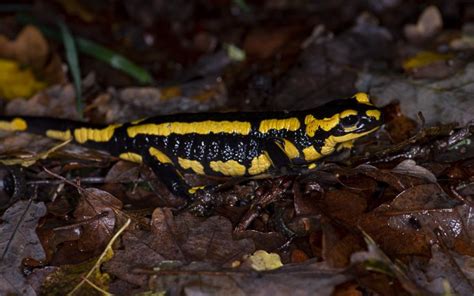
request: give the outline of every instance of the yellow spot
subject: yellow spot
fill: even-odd
[[[356,140],[351,140],[349,141],[348,141],[340,143],[338,147],[337,148],[338,151],[344,149],[351,149],[354,145],[354,141]]]
[[[263,154],[252,159],[250,168],[248,169],[248,173],[251,175],[257,175],[265,172],[269,169],[272,164],[267,155]]]
[[[71,131],[69,130],[64,131],[56,130],[47,130],[46,132],[46,136],[50,138],[59,140],[66,141],[72,138]]]
[[[329,118],[320,119],[316,119],[313,115],[307,115],[305,118],[306,132],[308,136],[313,137],[315,133],[318,129],[321,129],[325,131],[329,131],[335,127],[340,121],[340,114],[336,114]]]
[[[321,150],[321,154],[326,156],[332,154],[335,150],[335,144],[332,144],[332,141],[331,144],[327,144],[322,147]]]
[[[368,94],[363,92],[358,92],[353,96],[357,101],[358,102],[363,104],[372,105],[369,98]]]
[[[137,163],[142,163],[142,156],[136,153],[131,152],[127,152],[119,155],[119,159],[120,157],[121,159]]]
[[[227,133],[231,134],[234,133],[244,135],[248,135],[251,130],[251,126],[250,122],[234,121],[215,121],[207,120],[209,121],[195,122],[173,122],[157,124],[146,124],[134,126],[127,128],[127,132],[130,138],[140,134],[162,136],[168,136],[171,134],[178,134],[182,135],[195,133],[205,135],[213,133]]]
[[[414,57],[409,58],[403,61],[403,67],[405,71],[411,71],[420,68],[442,61],[446,61],[452,59],[455,55],[451,53],[447,54],[441,54],[436,52],[426,51],[422,51],[417,53]]]
[[[206,186],[195,186],[197,187],[193,187],[188,189],[188,193],[193,194],[194,194],[199,190],[204,190]]]
[[[38,80],[33,73],[31,67],[26,67],[17,62],[10,60],[0,59],[0,96],[4,99],[10,100],[18,98],[28,98],[47,87],[47,83]],[[13,44],[16,44],[16,40]]]
[[[20,118],[14,118],[11,122],[11,124],[14,129],[15,130],[19,131],[23,131],[27,129],[27,125],[26,121]]]
[[[285,119],[271,119],[263,120],[260,122],[259,131],[262,133],[266,133],[271,130],[282,130],[295,131],[299,129],[300,127],[300,121],[296,118],[289,118]]]
[[[277,269],[283,266],[280,256],[276,253],[268,253],[263,250],[258,250],[246,259],[246,263],[253,269],[257,271],[265,271]]]
[[[316,163],[312,163],[308,165],[308,169],[316,169],[317,168],[317,164]]]
[[[26,121],[20,118],[15,118],[11,121],[0,121],[0,130],[11,131],[23,131],[27,129],[27,125]]]
[[[343,118],[353,115],[357,115],[358,114],[357,111],[350,109],[346,110],[344,110],[344,111],[340,113],[340,117]]]
[[[366,135],[373,132],[379,128],[380,127],[376,127],[376,128],[370,130],[362,133],[351,133],[341,136],[334,136],[332,135],[328,137],[325,141],[325,145],[321,148],[321,152],[324,156],[325,155],[331,154],[335,150],[335,146],[340,143],[345,143],[347,142]]]
[[[358,129],[357,125],[353,125],[355,126],[348,127],[344,127],[344,132],[349,133],[354,131]]]
[[[154,156],[159,162],[164,163],[168,163],[172,164],[172,162],[170,158],[165,154],[159,150],[153,147],[150,147],[149,150],[150,155]]]
[[[86,141],[105,142],[109,141],[112,137],[116,128],[120,126],[120,124],[115,124],[102,129],[86,128],[79,128],[74,130],[74,137],[77,143],[85,143]]]
[[[234,160],[230,160],[228,161],[211,161],[209,165],[210,165],[211,169],[224,175],[229,176],[241,176],[245,175],[246,167]]]
[[[377,120],[380,120],[381,114],[382,113],[378,110],[370,110],[366,111],[366,113],[367,116],[373,117]]]
[[[283,148],[286,155],[291,159],[297,158],[300,156],[300,152],[299,151],[296,147],[291,141],[284,139],[283,142]]]
[[[203,166],[200,162],[196,160],[191,160],[178,157],[178,162],[183,169],[191,169],[197,174],[205,175]]]
[[[322,157],[322,155],[318,152],[316,150],[314,146],[310,146],[304,149],[303,148],[303,153],[305,160],[309,162],[312,161],[316,160]]]

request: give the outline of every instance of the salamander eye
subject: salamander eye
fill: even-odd
[[[343,118],[341,118],[341,125],[345,128],[356,126],[359,121],[359,117],[355,115],[351,115]]]

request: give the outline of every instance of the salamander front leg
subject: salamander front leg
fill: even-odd
[[[157,176],[167,187],[174,195],[185,198],[187,202],[182,206],[177,208],[177,212],[186,211],[190,211],[200,216],[205,216],[209,215],[214,207],[213,200],[213,189],[218,188],[215,186],[202,186],[192,187],[187,184],[179,171],[177,171],[173,165],[168,163],[162,163],[154,159],[146,161],[146,164],[151,167],[154,172]]]
[[[294,164],[284,150],[282,141],[278,139],[273,139],[265,142],[265,150],[272,163],[273,168],[280,173],[286,174],[292,172],[294,169]]]
[[[192,189],[185,181],[181,173],[176,170],[172,164],[163,164],[158,161],[154,160],[150,162],[146,162],[147,165],[152,168],[153,171],[157,176],[167,187],[174,195],[188,199],[192,197],[194,193]]]
[[[169,157],[165,153],[158,149],[151,146],[148,150],[149,154],[143,158],[145,164],[151,167],[155,174],[159,177],[172,193],[176,195],[181,197],[188,198],[192,195],[189,191],[190,187],[185,181],[181,173],[177,171],[173,163]]]

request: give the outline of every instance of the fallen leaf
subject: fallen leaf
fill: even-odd
[[[122,202],[109,193],[105,191],[95,188],[87,188],[80,191],[83,195],[78,204],[74,212],[74,217],[79,221],[88,221],[82,225],[83,230],[79,243],[79,247],[81,251],[87,251],[96,250],[101,251],[113,235],[115,226],[117,222],[117,214],[122,207]]]
[[[405,34],[406,38],[415,43],[425,40],[432,37],[436,34],[442,29],[443,25],[443,21],[441,13],[439,9],[435,6],[431,5],[426,8],[420,16],[416,24],[414,25],[412,24],[405,26]]]
[[[294,40],[294,35],[300,33],[301,35],[301,27],[293,27],[287,26],[279,27],[273,26],[269,28],[258,27],[251,31],[247,34],[243,43],[243,49],[248,56],[260,59],[265,59],[274,56],[289,42]]]
[[[402,65],[405,71],[413,77],[417,79],[440,79],[448,77],[456,73],[464,63],[460,60],[455,58],[455,54],[444,54],[428,51],[421,51],[415,55],[404,60]]]
[[[118,122],[127,121],[164,114],[169,114],[174,113],[206,111],[223,106],[227,100],[227,89],[224,81],[220,78],[210,77],[212,78],[203,78],[180,85],[162,88],[146,87],[133,87],[116,90],[110,90],[109,93],[98,96],[94,102],[96,115],[99,118],[105,118],[105,122]]]
[[[474,120],[474,104],[472,104],[471,97],[474,87],[471,82],[474,75],[474,63],[468,63],[463,70],[444,79],[436,80],[424,80],[414,84],[410,78],[392,73],[385,75],[378,73],[360,73],[355,86],[361,91],[370,90],[370,94],[377,98],[377,104],[384,105],[388,104],[396,100],[400,101],[401,111],[404,115],[416,120],[420,111],[422,112],[425,122],[427,126],[439,123],[451,123],[455,122],[464,125]]]
[[[439,245],[434,244],[431,250],[432,256],[428,263],[416,259],[409,264],[409,273],[411,278],[420,286],[424,288],[431,293],[438,295],[461,295],[466,296],[474,294],[474,277],[472,263],[474,258],[469,256],[463,256],[454,252],[449,252],[442,249]]]
[[[386,205],[382,205],[376,209],[359,217],[359,227],[365,232],[373,238],[373,239],[387,255],[395,257],[414,256],[429,256],[429,250],[430,246],[425,234],[414,231],[401,231],[389,225],[388,220],[394,217],[383,215],[391,209]]]
[[[28,98],[39,91],[46,87],[46,83],[37,80],[34,76],[30,68],[21,69],[19,65],[14,61],[10,60],[0,59],[0,97],[5,99],[10,100],[17,98]]]
[[[11,60],[15,61],[23,67],[27,67],[31,69],[37,79],[44,82],[48,85],[63,83],[66,79],[65,74],[62,68],[62,63],[59,57],[59,55],[51,51],[47,42],[40,31],[33,26],[25,26],[18,35],[15,40],[11,41],[4,36],[0,36],[0,58]]]
[[[353,253],[362,249],[363,243],[361,239],[352,233],[337,228],[331,225],[325,220],[322,225],[323,236],[322,241],[322,258],[330,267],[340,268],[347,267],[350,262],[350,258]]]
[[[7,104],[5,113],[8,115],[22,115],[41,116],[72,119],[79,120],[79,115],[75,106],[75,92],[72,84],[66,84],[64,85],[55,85],[35,95],[31,98],[29,100],[17,99],[11,101]]]
[[[271,97],[271,108],[277,110],[294,110],[311,108],[335,98],[343,98],[354,92],[354,84],[358,75],[350,68],[360,69],[369,64],[378,64],[385,60],[390,60],[395,53],[391,33],[385,28],[372,23],[361,22],[333,38],[326,38],[321,42],[311,43],[301,54],[294,66],[280,79],[275,92],[275,97]]]
[[[327,213],[331,217],[336,218],[350,225],[356,225],[358,217],[364,212],[367,206],[366,199],[362,196],[354,192],[349,190],[342,189],[340,190],[333,190],[329,191],[325,194],[324,199],[320,205],[323,213]]]
[[[127,229],[131,222],[131,220],[127,219],[123,226],[118,230],[110,240],[102,253],[88,272],[83,276],[81,280],[68,294],[73,295],[78,291],[80,291],[85,285],[83,284],[88,284],[86,287],[90,286],[100,292],[107,291],[110,280],[110,276],[107,274],[102,272],[101,267],[102,263],[109,261],[113,257],[114,253],[112,247],[114,243],[126,229]]]
[[[423,295],[424,291],[417,287],[414,281],[409,278],[403,268],[399,264],[395,263],[383,252],[372,238],[367,234],[363,232],[367,247],[367,251],[362,251],[352,254],[351,259],[351,264],[355,265],[362,264],[365,269],[369,271],[374,271],[379,273],[388,275],[391,278],[396,278],[404,289],[413,295]],[[386,286],[383,290],[387,291],[392,289]],[[368,283],[369,286],[374,284],[377,285],[377,281],[373,283]]]
[[[413,70],[419,68],[427,66],[433,63],[435,63],[439,61],[446,61],[450,59],[455,55],[451,54],[441,54],[436,52],[424,51],[420,51],[414,56],[407,59],[403,62],[403,68],[407,71]]]
[[[46,159],[50,154],[63,147],[72,141],[70,140],[69,140],[56,145],[48,150],[34,155],[27,155],[23,157],[14,158],[10,159],[0,159],[0,163],[2,164],[11,166],[12,165],[20,165],[24,167],[28,167],[31,166],[41,159]]]
[[[243,264],[244,266],[248,266],[253,269],[257,271],[265,271],[277,269],[283,266],[281,259],[279,255],[275,253],[269,253],[263,250],[257,250],[251,255],[246,258]]]
[[[214,266],[231,266],[234,261],[255,250],[253,242],[249,239],[234,240],[232,233],[232,224],[225,218],[218,216],[214,216],[207,219],[196,217],[189,213],[184,213],[174,217],[170,209],[157,208],[152,215],[151,232],[139,231],[126,231],[123,238],[123,250],[116,250],[116,256],[109,262],[105,264],[106,271],[116,276],[120,279],[134,285],[143,286],[147,281],[148,275],[132,271],[137,268],[147,268],[152,269],[160,265],[164,261],[174,260],[183,264],[195,261],[207,262]]]
[[[451,208],[460,203],[455,200],[453,200],[436,184],[423,184],[417,186],[411,187],[399,193],[391,203],[395,210],[404,210],[408,212],[413,211],[413,212],[430,210],[435,209],[447,209]]]
[[[436,177],[432,172],[425,168],[419,165],[417,165],[415,161],[410,159],[408,159],[399,163],[396,167],[392,169],[392,172],[399,174],[407,175],[415,177],[426,180],[428,182],[434,183],[438,182]]]
[[[126,161],[119,161],[108,171],[104,181],[105,183],[109,183],[134,182],[138,180],[140,171],[139,172],[139,168],[136,164]]]
[[[6,210],[1,219],[0,230],[0,251],[1,255],[0,274],[0,294],[5,295],[36,295],[35,291],[26,281],[25,276],[22,272],[22,263],[25,258],[32,258],[35,260],[42,260],[46,257],[43,248],[36,234],[36,229],[39,219],[46,214],[46,208],[43,202],[37,202],[21,200]]]
[[[250,270],[222,269],[217,270],[206,264],[191,264],[176,270],[172,269],[160,271],[149,282],[154,292],[165,292],[175,295],[190,294],[195,295],[199,294],[214,295],[286,295],[310,295],[327,296],[331,295],[337,286],[348,281],[352,277],[338,269],[330,269],[323,263],[310,260],[299,264],[288,264],[278,269],[264,272],[258,272]]]

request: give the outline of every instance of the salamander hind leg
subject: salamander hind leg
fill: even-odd
[[[157,176],[167,187],[174,195],[188,199],[193,197],[195,191],[187,184],[182,175],[176,168],[174,164],[170,158],[164,153],[158,149],[151,147],[148,151],[149,154],[144,157],[145,164],[149,166],[154,172]]]
[[[298,173],[300,170],[299,166],[296,166],[293,162],[292,158],[295,158],[293,151],[292,151],[287,148],[285,150],[285,144],[284,140],[280,139],[272,139],[265,143],[264,149],[268,156],[272,164],[273,169],[276,173],[287,174],[291,174]]]
[[[175,165],[167,155],[158,149],[152,147],[148,149],[149,154],[144,159],[145,164],[151,168],[157,176],[167,187],[174,195],[185,198],[189,200],[193,200],[204,193],[211,193],[219,186],[211,186],[213,185],[191,187],[185,180],[181,172],[177,170]]]

